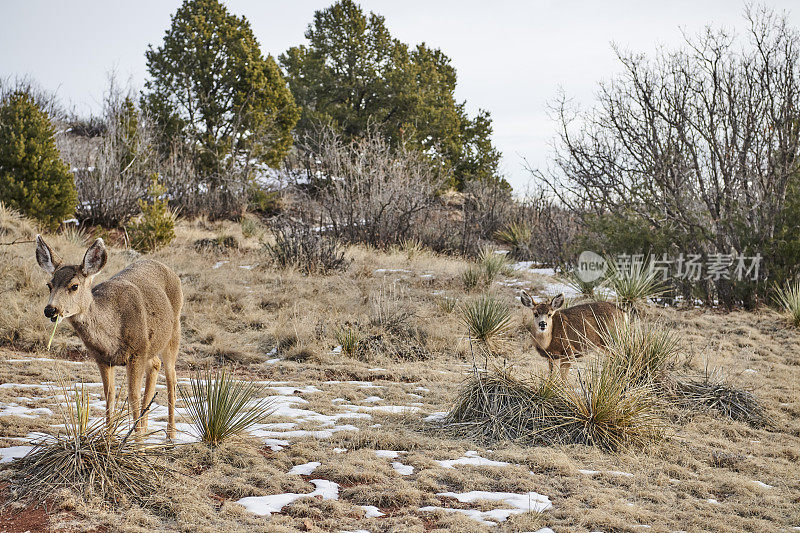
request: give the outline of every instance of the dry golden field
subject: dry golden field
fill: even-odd
[[[728,419],[714,411],[691,412],[665,405],[666,432],[649,446],[608,452],[586,445],[527,446],[512,442],[478,442],[459,438],[441,428],[438,415],[451,409],[463,382],[486,361],[472,349],[459,318],[459,305],[480,295],[464,291],[460,276],[466,262],[409,248],[386,252],[351,246],[347,270],[326,276],[310,276],[272,267],[258,240],[270,238],[265,231],[244,238],[239,223],[180,222],[174,243],[152,255],[178,272],[184,287],[183,340],[177,371],[184,384],[194,370],[228,364],[239,378],[267,382],[278,409],[256,432],[211,449],[186,437],[162,453],[166,476],[162,488],[142,502],[86,500],[67,490],[57,491],[41,510],[15,503],[7,485],[16,465],[10,458],[24,454],[34,433],[56,433],[63,418],[58,381],[99,384],[99,372],[67,324],[58,328],[50,353],[45,348],[53,325],[42,316],[48,278],[35,264],[33,243],[0,247],[0,289],[3,295],[0,330],[0,485],[5,503],[0,514],[0,531],[410,531],[552,531],[561,532],[788,531],[800,529],[800,333],[773,310],[726,313],[710,309],[647,309],[645,319],[680,333],[681,359],[675,371],[690,374],[716,368],[732,385],[754,391],[766,410],[767,422],[759,427]],[[547,365],[532,350],[517,292],[523,286],[540,296],[559,290],[551,277],[527,269],[501,275],[489,290],[512,307],[516,327],[489,364],[509,367],[519,376],[545,372]],[[34,228],[11,212],[1,211],[0,242],[33,237]],[[79,235],[48,235],[49,242],[67,261],[79,262],[87,244]],[[112,245],[108,264],[96,281],[102,281],[134,259],[134,254]],[[239,248],[196,250],[195,241],[235,236]],[[356,354],[342,353],[339,340],[342,330],[357,331],[362,342]],[[160,387],[150,427],[163,428],[165,397]],[[99,385],[89,385],[94,416],[102,415]],[[442,297],[460,300],[454,311],[440,305]],[[271,504],[281,510],[262,516],[248,510],[269,510]],[[124,383],[122,368],[117,370],[117,383]]]

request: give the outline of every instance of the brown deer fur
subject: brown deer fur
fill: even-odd
[[[527,292],[522,290],[521,303],[532,310],[534,316],[533,335],[538,353],[547,359],[552,374],[555,363],[559,365],[562,378],[566,379],[572,361],[584,354],[590,345],[602,347],[605,343],[602,335],[614,321],[624,319],[625,313],[615,305],[607,302],[596,302],[577,305],[566,309],[560,310],[564,303],[563,293],[554,297],[550,303],[542,302],[537,303]]]
[[[107,255],[102,239],[97,239],[88,249],[80,265],[62,265],[60,260],[40,235],[36,237],[36,256],[38,264],[51,275],[49,299],[44,314],[53,321],[60,317],[68,320],[99,367],[106,401],[106,418],[109,426],[115,402],[114,366],[126,366],[129,408],[139,437],[147,431],[147,415],[144,411],[153,399],[159,370],[163,364],[166,378],[168,397],[168,436],[173,440],[175,436],[175,423],[174,414],[176,383],[175,367],[180,341],[180,316],[183,300],[180,279],[170,268],[155,260],[138,260],[105,281],[92,288],[93,279],[106,263]],[[145,377],[145,394],[141,395],[142,377]]]

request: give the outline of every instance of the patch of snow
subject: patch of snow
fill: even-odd
[[[744,370],[744,373],[756,373],[757,371],[753,369],[749,368],[748,368]]]
[[[378,507],[367,505],[362,505],[361,508],[365,510],[365,518],[375,518],[386,515],[380,511]]]
[[[384,401],[381,397],[375,396],[370,396],[361,401],[367,403],[372,403]]]
[[[460,513],[480,523],[490,526],[494,526],[498,523],[506,520],[513,514],[520,514],[526,511],[515,509],[497,509],[489,511],[481,511],[470,509],[458,509],[435,506],[425,506],[418,509],[423,512],[439,510],[452,513]]]
[[[392,464],[393,469],[399,473],[400,475],[405,476],[413,474],[414,467],[410,465],[405,465],[395,460]]]
[[[484,458],[478,455],[476,451],[467,451],[464,457],[453,460],[436,460],[437,463],[444,468],[453,468],[458,465],[477,466],[495,466],[500,467],[509,466],[510,463],[502,461],[496,461]]]
[[[0,463],[6,463],[10,462],[15,459],[18,459],[23,457],[34,448],[31,446],[12,446],[10,447],[0,448]]]
[[[225,260],[221,260],[223,261],[219,261],[212,266],[213,269],[217,269],[219,268],[223,265],[230,262],[231,261]]]
[[[614,476],[633,477],[633,474],[631,473],[619,471],[607,471],[603,472],[596,470],[588,470],[580,469],[578,470],[581,474],[588,475],[595,475],[601,473],[605,473]]]
[[[256,266],[258,265],[257,262],[256,264],[250,265],[240,265],[239,267],[240,269],[251,270]]]
[[[53,414],[52,410],[43,407],[41,408],[30,408],[14,403],[5,404],[0,401],[0,417],[5,416],[15,416],[32,419],[42,416],[52,416]]]
[[[445,419],[448,413],[446,412],[435,412],[423,418],[424,421],[429,422],[437,422],[441,421]]]
[[[404,413],[415,412],[420,410],[420,408],[415,406],[405,406],[385,405],[387,406],[380,405],[375,406],[342,406],[350,408],[354,410],[365,411],[378,411],[390,413]]]
[[[327,480],[317,479],[310,482],[316,487],[313,492],[306,494],[286,493],[255,497],[248,497],[240,499],[236,502],[245,507],[248,511],[261,516],[269,516],[273,513],[279,512],[287,505],[299,499],[320,496],[324,499],[331,500],[338,500],[339,485],[335,483]]]
[[[307,463],[293,466],[288,473],[288,475],[310,475],[315,469],[322,464],[319,462],[309,462]]]
[[[772,488],[773,486],[757,480],[753,480],[753,483],[763,488]]]
[[[349,450],[346,448],[340,448],[336,447],[332,450],[336,453],[339,454],[347,452]]]
[[[398,457],[399,456],[401,452],[396,451],[392,450],[375,450],[375,455],[382,458],[394,459]]]
[[[499,501],[503,502],[523,512],[533,511],[534,512],[542,512],[553,507],[548,497],[535,492],[522,493],[475,491],[470,492],[460,493],[449,492],[437,493],[438,496],[454,498],[463,503],[471,503],[478,500]]]

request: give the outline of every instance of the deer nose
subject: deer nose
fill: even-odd
[[[540,329],[545,330],[547,325],[545,321],[540,321],[538,325],[539,325]]]
[[[58,314],[58,310],[55,306],[47,305],[44,309],[44,315],[48,318],[53,318]]]

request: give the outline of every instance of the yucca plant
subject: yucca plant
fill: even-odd
[[[577,372],[578,387],[564,386],[558,388],[558,396],[567,409],[552,421],[566,442],[598,446],[604,449],[613,450],[630,446],[644,446],[657,438],[666,427],[654,388],[650,385],[631,385],[620,379],[615,368],[606,362],[602,363],[595,360],[584,370]]]
[[[658,272],[651,267],[652,263],[633,265],[627,270],[619,270],[612,260],[608,260],[609,270],[608,283],[616,295],[617,304],[624,309],[637,311],[651,299],[664,295],[669,290],[666,286],[658,277]]]
[[[335,335],[337,342],[342,346],[342,352],[352,357],[356,355],[359,349],[361,341],[361,338],[357,330],[347,327],[341,327],[336,331]]]
[[[511,222],[501,229],[495,232],[495,239],[498,241],[511,247],[511,254],[515,257],[521,258],[528,251],[532,236],[532,232],[530,226],[523,220],[518,222]]]
[[[64,227],[61,233],[64,238],[71,243],[78,246],[83,246],[87,244],[88,238],[86,231],[82,228],[72,225]]]
[[[467,291],[472,291],[482,284],[484,280],[482,271],[476,266],[470,266],[460,273],[461,280],[464,287]]]
[[[511,313],[507,305],[490,295],[485,295],[465,305],[461,311],[461,321],[468,329],[470,337],[489,345],[506,334],[511,329],[512,323]]]
[[[484,247],[480,252],[478,258],[478,263],[483,273],[484,278],[487,285],[492,283],[500,274],[509,273],[511,267],[510,263],[504,253],[497,253],[497,250],[489,247]]]
[[[675,365],[680,351],[679,335],[675,331],[658,324],[636,319],[622,319],[610,324],[609,328],[601,333],[608,355],[608,361],[611,366],[610,370],[616,372],[625,383],[636,384],[652,383],[662,380],[667,370]]]
[[[447,314],[451,314],[455,309],[459,299],[451,297],[443,296],[436,299],[436,303],[439,309],[443,312]]]
[[[793,283],[787,282],[782,286],[775,284],[774,289],[776,299],[779,306],[789,319],[794,326],[800,326],[800,280]]]
[[[88,395],[82,386],[69,389],[62,384],[65,398],[62,414],[64,431],[54,436],[48,436],[34,442],[32,450],[24,457],[12,463],[13,474],[10,479],[10,489],[16,498],[23,501],[44,502],[57,490],[67,488],[88,499],[94,497],[117,503],[124,499],[142,502],[160,492],[169,469],[156,460],[165,453],[164,445],[136,439],[133,433],[134,424],[129,422],[126,405],[115,405],[108,428],[104,416],[90,421]]]
[[[256,424],[262,423],[273,411],[273,400],[266,397],[267,391],[265,386],[256,382],[237,380],[230,376],[224,368],[213,372],[209,370],[204,373],[198,372],[190,381],[189,390],[179,387],[180,395],[185,403],[188,416],[201,441],[215,447],[228,438],[245,432]]]
[[[703,410],[714,410],[731,419],[746,422],[751,425],[757,427],[763,426],[767,419],[764,408],[756,396],[752,391],[736,387],[725,381],[724,377],[720,371],[706,368],[702,375],[694,377],[678,377],[673,380],[670,390],[673,400],[683,408]]]
[[[582,296],[588,299],[597,299],[597,290],[605,285],[605,281],[602,279],[594,280],[589,282],[585,281],[573,270],[568,270],[562,277],[563,282]]]

